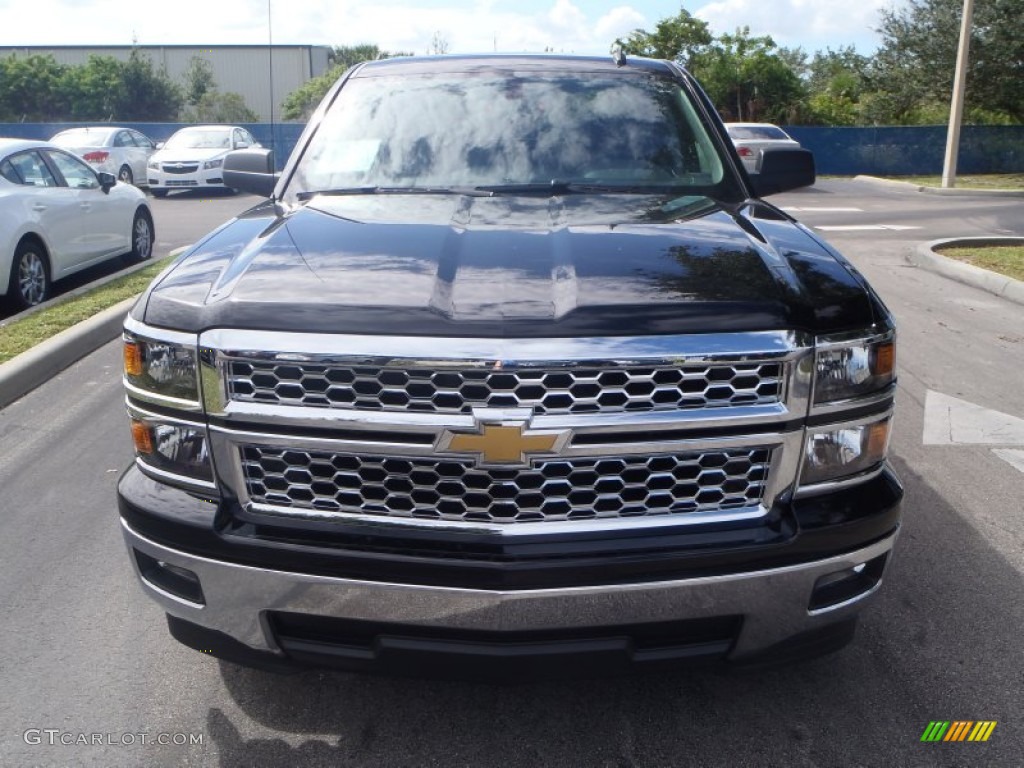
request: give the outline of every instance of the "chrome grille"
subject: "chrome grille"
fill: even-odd
[[[350,455],[249,445],[240,447],[242,469],[249,496],[254,503],[271,507],[281,514],[342,518],[346,515],[376,516],[472,523],[553,522],[666,515],[737,509],[758,505],[764,493],[771,453],[769,448],[741,449],[673,455],[537,460],[527,469],[479,468],[469,459],[413,459]]]
[[[197,171],[199,166],[198,163],[173,163],[169,164],[163,164],[162,169],[165,173],[174,174],[182,174],[193,173]]]
[[[777,362],[714,364],[690,364],[672,367],[626,367],[610,369],[569,368],[545,370],[528,368],[505,371],[492,369],[447,369],[321,365],[232,360],[227,364],[227,387],[230,400],[310,407],[441,413],[470,413],[473,407],[530,407],[538,414],[652,411],[778,403],[783,395],[783,363]]]

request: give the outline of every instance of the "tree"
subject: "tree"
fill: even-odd
[[[364,44],[355,46],[334,47],[332,56],[334,64],[327,72],[310,80],[288,95],[282,104],[284,120],[307,120],[312,113],[335,82],[350,68],[358,63],[396,56],[411,55],[407,53],[392,53],[383,51],[373,44]]]
[[[184,98],[189,105],[198,105],[209,91],[216,90],[215,78],[212,67],[208,61],[197,56],[192,56],[183,77],[184,83]]]
[[[812,122],[828,125],[854,125],[862,121],[864,109],[862,101],[867,85],[865,75],[870,63],[869,59],[856,53],[853,46],[839,48],[835,51],[828,49],[816,53],[809,66],[806,84],[809,94],[810,118]]]
[[[870,102],[875,119],[885,122],[911,121],[921,113],[934,114],[936,106],[949,106],[962,10],[962,0],[913,0],[908,5],[881,11],[882,45],[866,76],[873,92]],[[1020,20],[1024,15],[1024,0],[988,0],[975,6],[966,89],[967,114],[1002,115],[1017,123],[1024,122],[1024,36],[1021,32]]]
[[[717,107],[727,119],[737,121],[763,121],[787,123],[798,122],[806,93],[803,84],[780,54],[771,36],[751,37],[746,26],[732,34],[722,35],[704,51],[695,56],[690,67]]]
[[[663,19],[657,23],[654,32],[638,29],[634,30],[625,40],[617,39],[616,44],[620,45],[623,53],[653,58],[678,61],[688,67],[695,55],[703,51],[713,40],[708,23],[693,16],[682,7],[676,16]]]
[[[111,56],[89,55],[86,64],[67,68],[59,86],[66,111],[66,120],[85,122],[110,121],[120,117],[117,110],[125,101],[125,91],[123,79],[123,63]]]
[[[181,110],[180,119],[184,122],[200,123],[205,122],[224,123],[257,122],[260,117],[247,106],[242,95],[234,92],[220,92],[217,87],[212,67],[205,59],[193,56],[183,76],[183,86],[186,104]]]
[[[120,101],[115,104],[115,114],[119,120],[171,121],[175,120],[182,104],[181,92],[163,69],[155,69],[150,58],[142,53],[138,48],[133,48],[126,63],[122,64],[122,88],[119,93]]]
[[[200,99],[198,103],[185,108],[182,112],[182,118],[184,122],[207,123],[254,123],[259,121],[259,116],[247,106],[242,95],[234,92],[223,93],[214,89],[206,92]]]
[[[443,55],[448,53],[450,48],[448,40],[442,35],[440,31],[435,31],[432,38],[430,45],[427,51],[428,55]]]
[[[0,58],[0,121],[12,122],[29,121],[47,121],[61,118],[65,108],[60,85],[66,76],[67,68],[58,64],[52,56],[31,55],[24,58],[14,55]]]
[[[101,121],[124,120],[175,121],[181,102],[180,92],[163,70],[154,69],[151,60],[134,48],[125,62],[110,56],[91,55],[83,66],[61,66],[51,56],[8,57],[0,59],[0,120],[59,121]]]

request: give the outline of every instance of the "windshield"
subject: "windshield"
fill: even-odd
[[[176,133],[166,142],[165,149],[201,149],[218,148],[231,149],[231,129],[219,130],[205,130],[187,129]]]
[[[54,136],[51,143],[64,147],[95,146],[105,146],[112,131],[100,129],[96,130],[77,129],[63,132]]]
[[[590,189],[610,187],[633,191],[683,190],[705,194],[722,185],[735,186],[685,91],[673,79],[636,72],[530,73],[503,72],[426,74],[353,78],[342,88],[302,157],[287,193],[304,198],[317,191],[364,189],[490,188],[503,191],[521,185]]]

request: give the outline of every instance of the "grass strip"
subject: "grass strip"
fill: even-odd
[[[989,270],[1015,279],[1024,281],[1024,246],[976,246],[974,247],[954,247],[935,249],[942,255],[981,268]]]
[[[151,264],[143,269],[113,281],[81,295],[75,296],[0,328],[0,363],[5,362],[62,331],[116,304],[142,292],[150,282],[174,257],[168,256]]]
[[[966,189],[1024,190],[1024,174],[994,174],[957,176],[955,180],[955,187]],[[907,176],[891,177],[895,180],[912,183],[920,186],[941,187],[941,175],[928,175],[924,176]]]

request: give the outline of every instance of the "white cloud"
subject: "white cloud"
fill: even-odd
[[[623,38],[636,29],[645,28],[647,24],[646,17],[630,6],[618,6],[607,13],[598,20],[595,29],[595,35],[610,42],[618,38]]]
[[[607,0],[599,4],[573,0],[439,0],[424,4],[413,0],[312,0],[297,5],[287,0],[133,0],[129,14],[122,0],[0,0],[0,45],[128,45],[135,36],[142,44],[262,44],[268,41],[267,10],[269,1],[273,20],[273,40],[277,43],[332,45],[375,43],[385,50],[425,53],[436,31],[448,41],[450,53],[492,51],[542,51],[546,48],[568,52],[606,54],[612,41],[638,28],[652,29],[659,19],[677,14],[678,4],[651,0]],[[770,34],[780,45],[801,46],[810,51],[854,42],[866,53],[878,42],[871,29],[879,25],[878,9],[891,4],[902,5],[910,0],[714,0],[700,7],[699,2],[687,5],[719,35],[748,24],[753,35]],[[25,18],[45,19],[45,23],[27,24]]]
[[[548,19],[557,28],[574,32],[586,26],[586,17],[581,10],[577,7],[569,0],[556,0],[555,4],[547,14]]]
[[[698,9],[694,15],[710,23],[713,34],[730,33],[746,25],[754,36],[770,35],[779,46],[794,47],[800,46],[810,52],[827,47],[836,48],[846,45],[855,45],[863,53],[868,53],[878,45],[879,41],[875,31],[880,21],[879,10],[895,5],[891,0],[716,0]]]

